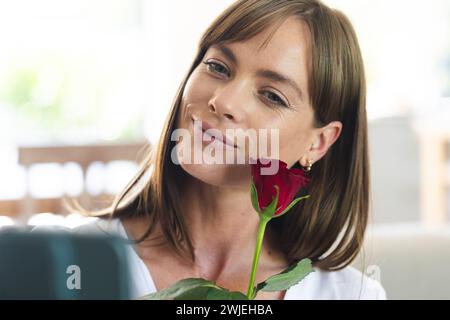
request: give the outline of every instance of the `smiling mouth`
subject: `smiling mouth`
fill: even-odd
[[[216,140],[225,145],[235,148],[237,148],[236,146],[225,141],[219,137],[217,137],[213,135],[211,135],[206,131],[202,129],[202,132],[205,134],[210,137],[212,142],[216,141]]]
[[[212,127],[208,124],[200,120],[197,120],[201,122],[201,126],[196,125],[196,119],[192,119],[193,125],[198,128],[201,129],[202,133],[206,135],[211,138],[211,142],[218,141],[224,145],[228,146],[232,148],[238,149],[237,145],[232,142],[222,133],[219,130]],[[214,129],[217,130],[221,133],[220,136],[211,135],[211,134],[206,131],[210,129]]]

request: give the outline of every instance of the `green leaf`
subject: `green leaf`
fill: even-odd
[[[296,199],[292,201],[288,207],[282,212],[274,217],[274,218],[278,218],[284,215],[285,214],[294,206],[300,201],[304,199],[306,199],[310,197],[310,195],[306,195],[308,196],[301,197]]]
[[[215,284],[214,282],[199,278],[189,278],[181,280],[169,287],[154,293],[141,297],[141,299],[148,300],[248,300],[244,294],[240,292],[232,292]]]
[[[218,287],[212,282],[204,279],[198,278],[189,278],[187,279],[183,279],[177,282],[171,286],[159,291],[142,297],[141,299],[148,300],[176,300],[181,297],[187,299],[186,296],[191,296],[195,299],[202,299],[202,295],[206,298],[209,288],[213,288]]]
[[[272,202],[266,207],[262,213],[262,216],[268,219],[271,219],[274,215],[276,211],[279,198],[279,187],[280,186],[276,185],[274,187],[276,190],[276,195]]]
[[[256,291],[269,291],[269,292],[286,290],[303,280],[307,275],[314,271],[311,260],[309,259],[304,259],[289,267],[282,272],[276,275],[269,277],[266,281],[262,282],[257,285]]]
[[[251,186],[251,198],[252,204],[254,208],[258,213],[259,214],[261,213],[261,209],[260,209],[258,200],[258,196],[255,184],[254,183],[252,179]]]
[[[205,300],[209,299],[207,298],[211,290],[215,290],[215,288],[213,287],[203,286],[199,286],[191,289],[173,298],[173,300]]]
[[[226,289],[222,288],[218,287],[220,288],[210,288],[210,289],[207,295],[207,300],[248,300],[247,296],[240,292],[231,292]]]

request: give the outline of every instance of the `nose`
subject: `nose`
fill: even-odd
[[[242,121],[245,113],[244,107],[245,101],[245,91],[242,85],[237,84],[230,84],[218,90],[214,95],[208,102],[208,110],[211,112],[216,113],[219,117],[223,117],[233,122],[238,123]]]
[[[226,112],[222,112],[223,117],[224,117],[229,120],[234,120],[234,116],[229,112],[228,113]],[[216,108],[215,105],[210,103],[209,106],[209,111],[215,113],[219,113]]]

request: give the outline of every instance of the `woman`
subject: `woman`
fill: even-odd
[[[135,266],[135,295],[139,296],[165,288],[183,278],[199,277],[208,279],[231,290],[246,293],[255,245],[258,217],[251,205],[249,192],[250,172],[248,164],[212,164],[188,162],[187,152],[178,154],[179,165],[171,156],[178,143],[171,139],[175,129],[184,129],[193,135],[197,121],[203,121],[203,129],[214,128],[225,134],[226,129],[275,129],[279,134],[279,158],[291,167],[300,166],[308,170],[311,181],[308,189],[309,199],[298,204],[286,215],[269,223],[256,278],[256,284],[302,258],[311,258],[317,271],[286,292],[259,292],[256,299],[385,299],[385,293],[381,285],[349,266],[361,249],[368,218],[369,196],[369,165],[365,100],[366,92],[363,62],[355,33],[348,19],[340,12],[329,8],[317,0],[239,0],[223,12],[206,31],[201,39],[195,59],[179,89],[159,142],[143,163],[142,169],[111,207],[100,214],[104,219],[82,229],[113,227],[125,237],[135,240],[133,262]],[[184,145],[203,150],[206,146],[184,141]],[[237,141],[224,141],[222,146],[229,149]]]

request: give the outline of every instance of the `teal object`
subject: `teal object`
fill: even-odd
[[[124,240],[117,237],[102,235],[82,235],[59,231],[41,231],[33,232],[12,229],[0,231],[0,299],[50,299],[79,300],[130,299],[130,273],[127,257],[128,249]]]

